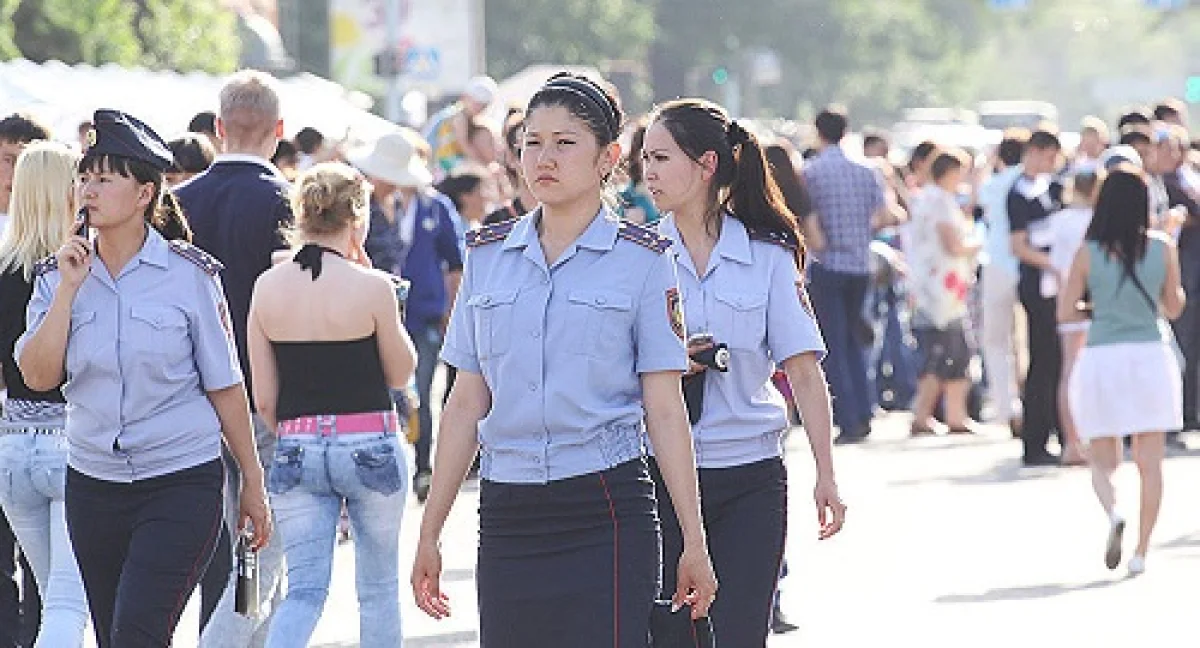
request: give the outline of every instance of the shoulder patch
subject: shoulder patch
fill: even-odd
[[[466,232],[465,243],[468,248],[473,248],[505,239],[512,230],[519,219],[518,217],[491,224],[474,230]]]
[[[629,241],[660,254],[670,248],[673,243],[672,239],[657,232],[654,228],[644,225],[625,220],[621,220],[618,227],[618,237]]]
[[[50,256],[34,264],[33,269],[34,276],[41,276],[58,269],[58,261],[56,256]]]
[[[748,235],[751,240],[775,244],[785,248],[793,253],[799,252],[800,248],[799,242],[791,235],[787,233],[775,231],[756,230],[748,229]]]
[[[202,249],[182,240],[170,240],[169,245],[171,251],[177,254],[200,268],[207,274],[211,276],[216,276],[220,271],[224,269],[224,265],[216,258]]]

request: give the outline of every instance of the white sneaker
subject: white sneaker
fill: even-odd
[[[1135,556],[1128,562],[1128,571],[1131,576],[1138,576],[1145,572],[1145,558],[1142,556]]]

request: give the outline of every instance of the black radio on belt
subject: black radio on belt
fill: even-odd
[[[726,373],[729,369],[730,354],[727,343],[715,343],[710,334],[701,333],[691,336],[688,341],[689,346],[709,345],[688,355],[690,360],[707,368]],[[694,425],[699,421],[703,410],[704,389],[707,370],[692,375],[686,376],[682,379],[682,389],[690,423]]]
[[[257,619],[260,615],[260,603],[259,570],[257,551],[251,546],[252,536],[248,533],[240,533],[236,549],[236,569],[237,577],[234,608],[236,613],[252,619]]]

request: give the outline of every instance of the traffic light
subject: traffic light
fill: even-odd
[[[730,75],[729,70],[725,67],[721,66],[714,69],[712,73],[712,79],[713,83],[719,86],[725,85],[729,81]]]
[[[1191,76],[1187,78],[1185,93],[1185,98],[1188,103],[1200,103],[1200,76]]]

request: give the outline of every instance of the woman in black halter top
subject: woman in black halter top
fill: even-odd
[[[307,646],[328,592],[336,528],[343,502],[348,510],[355,537],[361,646],[393,646],[400,635],[398,540],[408,481],[408,460],[397,437],[397,420],[389,389],[405,387],[416,363],[412,343],[401,325],[394,286],[388,274],[371,269],[361,246],[366,234],[368,185],[348,166],[332,163],[314,166],[299,179],[292,205],[298,226],[293,239],[301,246],[292,259],[262,274],[255,288],[247,332],[255,394],[260,413],[280,436],[268,480],[271,503],[289,565],[288,591],[272,622],[267,646]]]

